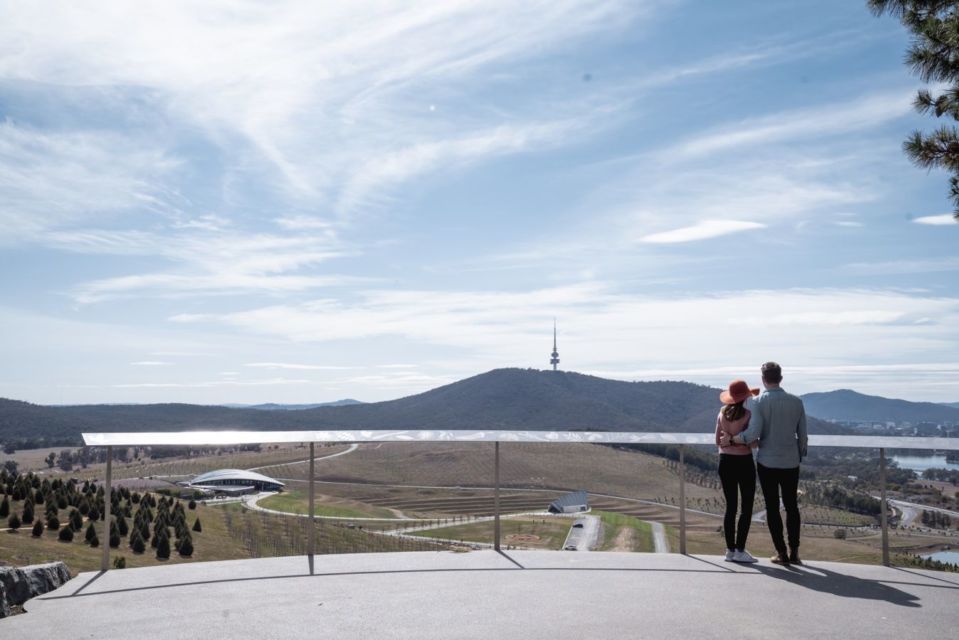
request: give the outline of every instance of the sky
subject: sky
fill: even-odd
[[[76,4],[0,2],[0,396],[44,404],[173,402],[218,403],[377,401],[416,393],[499,367],[548,368],[555,317],[562,369],[624,380],[682,380],[721,386],[738,377],[757,385],[762,361],[782,363],[785,389],[799,393],[840,388],[912,400],[959,401],[959,226],[951,220],[945,173],[914,168],[900,148],[908,132],[936,125],[910,108],[920,83],[902,63],[909,36],[895,18],[875,18],[861,2],[763,0],[715,3],[672,0],[369,2],[140,1]]]

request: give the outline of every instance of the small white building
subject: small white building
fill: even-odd
[[[554,513],[575,513],[589,511],[587,495],[587,491],[577,491],[562,496],[551,502],[548,508],[549,512]]]

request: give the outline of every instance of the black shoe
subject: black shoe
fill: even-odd
[[[776,564],[785,565],[789,565],[790,561],[788,557],[785,553],[779,553],[774,555],[770,558],[770,562]]]
[[[803,564],[798,554],[798,550],[793,550],[789,553],[788,560],[790,564],[802,565]]]

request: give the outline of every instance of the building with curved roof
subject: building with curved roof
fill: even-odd
[[[187,486],[191,488],[211,490],[215,492],[237,494],[255,491],[282,491],[285,484],[277,480],[252,471],[233,469],[222,469],[203,473],[193,478]]]

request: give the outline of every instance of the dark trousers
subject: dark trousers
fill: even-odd
[[[724,522],[724,531],[727,549],[744,550],[751,522],[756,483],[756,470],[752,455],[720,454],[719,474],[726,503]],[[737,528],[736,524],[737,501],[740,494],[742,498],[742,506]]]
[[[766,467],[758,463],[758,475],[765,501],[767,524],[774,545],[778,553],[783,554],[787,553],[786,545],[783,538],[783,524],[780,512],[780,494],[786,513],[786,524],[789,548],[794,551],[798,550],[800,542],[800,517],[797,497],[799,473],[799,467],[783,469]]]

